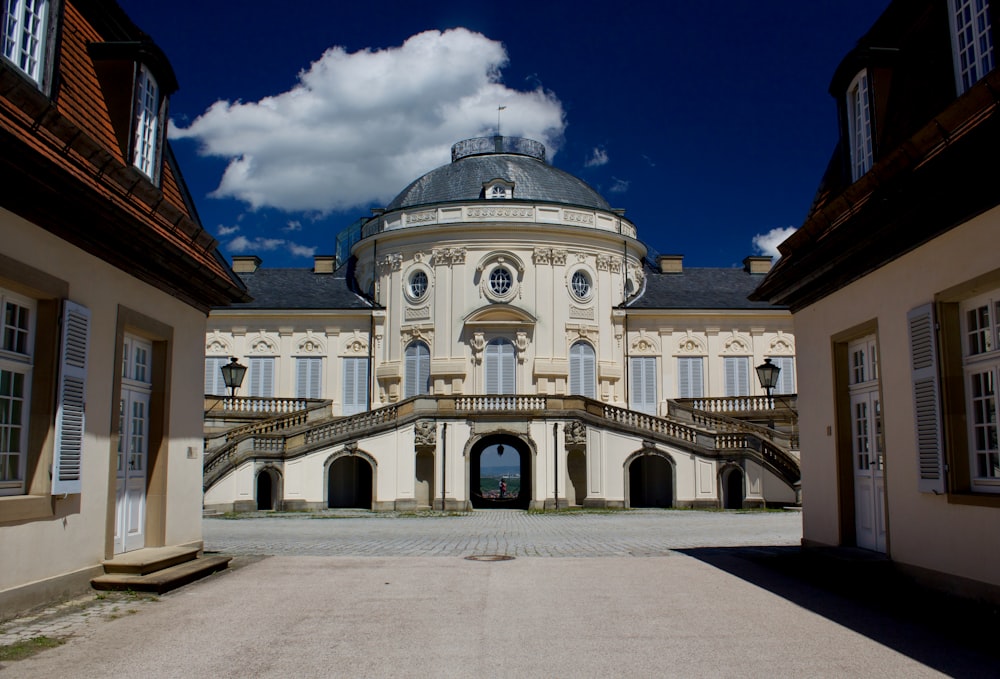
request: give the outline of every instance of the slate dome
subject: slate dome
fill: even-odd
[[[483,198],[484,183],[499,178],[514,183],[512,200],[554,203],[611,211],[611,207],[599,193],[582,180],[546,163],[544,145],[532,140],[514,137],[482,137],[462,141],[452,146],[452,162],[429,172],[414,181],[393,199],[385,211],[390,211],[437,203],[478,200]]]

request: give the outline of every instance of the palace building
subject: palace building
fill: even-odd
[[[496,136],[464,140],[453,147],[451,162],[412,181],[388,205],[338,236],[336,255],[316,257],[313,269],[268,269],[257,256],[234,257],[234,268],[254,300],[212,310],[206,338],[206,398],[205,507],[211,509],[363,507],[379,510],[456,509],[491,506],[736,507],[797,502],[796,344],[787,307],[748,299],[770,268],[770,258],[747,257],[742,268],[686,268],[681,256],[652,256],[632,223],[585,182],[547,163],[545,146],[529,139]],[[500,500],[485,492],[481,473],[503,450],[519,481],[519,491]],[[772,399],[758,383],[754,368],[765,361],[781,369]],[[235,397],[227,388],[220,369],[235,360],[248,371]]]

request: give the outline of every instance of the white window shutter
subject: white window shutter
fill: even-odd
[[[296,397],[316,399],[321,398],[321,379],[322,359],[314,357],[301,357],[296,359]]]
[[[367,409],[368,389],[368,358],[345,358],[343,363],[344,377],[342,415],[350,415],[362,412]]]
[[[738,388],[738,363],[739,359],[734,357],[726,357],[724,360],[725,396],[730,397],[739,395]]]
[[[918,469],[918,491],[939,494],[945,492],[940,398],[938,385],[936,329],[933,304],[926,304],[910,311],[907,316],[909,328],[910,352],[913,387]]]
[[[513,343],[505,340],[501,345],[500,377],[501,393],[511,395],[516,393],[515,379],[516,365],[516,360]]]
[[[66,300],[64,304],[62,323],[62,338],[57,403],[53,467],[52,472],[52,491],[53,495],[76,494],[82,492],[82,460],[84,443],[86,382],[90,313],[87,308]]]
[[[429,392],[429,380],[430,358],[429,349],[424,342],[417,341],[411,343],[406,347],[404,359],[404,399]]]
[[[654,415],[656,414],[656,377],[655,373],[656,361],[655,357],[634,357],[630,359],[631,375],[630,387],[632,408],[638,411]]]
[[[596,398],[596,362],[593,348],[585,342],[576,342],[570,348],[570,393],[592,398]]]

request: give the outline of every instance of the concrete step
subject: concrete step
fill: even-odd
[[[91,580],[92,587],[99,590],[122,590],[162,593],[175,589],[215,572],[226,569],[232,557],[213,555],[200,557],[145,574],[115,572],[96,577]]]
[[[110,573],[143,575],[198,558],[199,546],[188,546],[186,547],[165,547],[145,548],[117,555],[112,559],[101,562],[106,574]]]

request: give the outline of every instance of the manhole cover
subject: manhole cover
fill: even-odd
[[[515,557],[507,555],[472,555],[465,557],[466,560],[492,562],[497,561],[502,561],[513,560]]]

